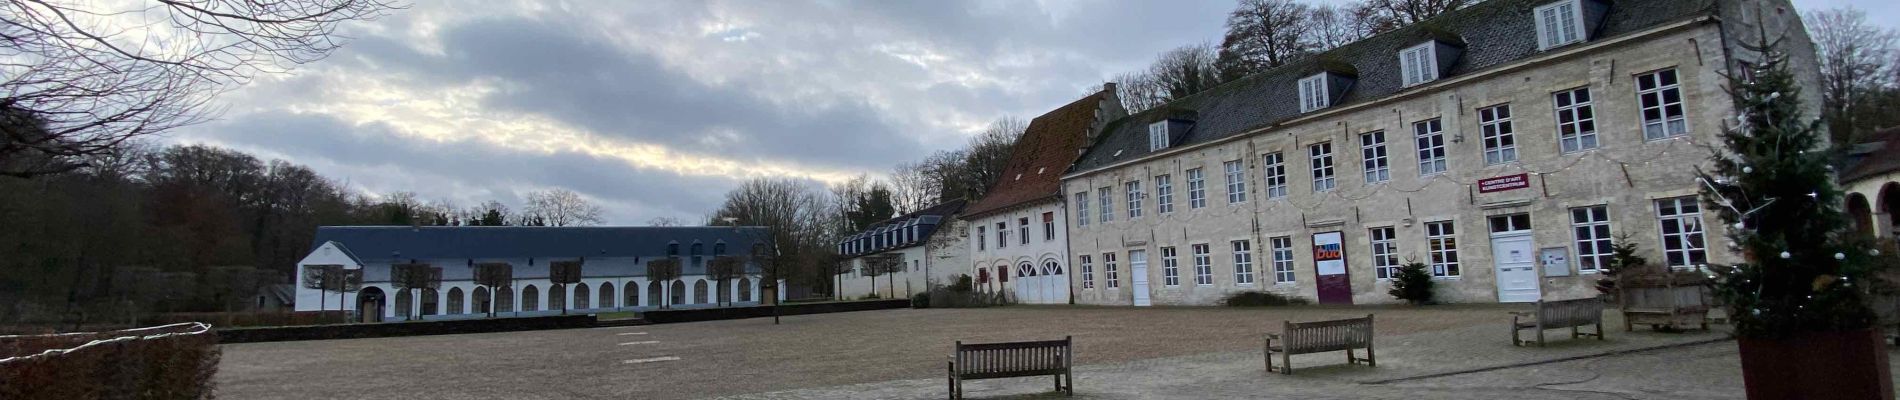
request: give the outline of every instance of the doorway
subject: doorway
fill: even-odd
[[[1534,251],[1536,247],[1533,239],[1530,216],[1526,214],[1512,214],[1489,217],[1489,224],[1499,302],[1512,303],[1535,302],[1541,298],[1540,279],[1536,270]]]
[[[1315,264],[1317,296],[1320,304],[1353,304],[1350,275],[1346,266],[1347,262],[1343,249],[1343,233],[1338,231],[1313,234],[1313,253]]]
[[[1148,258],[1144,250],[1129,250],[1130,275],[1133,301],[1134,306],[1143,307],[1152,306],[1148,270]]]
[[[383,291],[379,288],[371,286],[362,288],[358,296],[358,301],[357,308],[359,315],[359,322],[370,323],[383,321],[386,298]]]

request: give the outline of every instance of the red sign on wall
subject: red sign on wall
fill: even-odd
[[[1519,174],[1483,179],[1477,182],[1479,193],[1490,193],[1521,189],[1529,187],[1528,173],[1521,173]]]

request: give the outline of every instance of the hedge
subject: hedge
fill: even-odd
[[[652,323],[670,323],[768,317],[773,315],[773,306],[750,306],[742,307],[667,310],[649,311],[640,313],[642,319]],[[888,300],[785,304],[778,306],[778,315],[782,316],[906,308],[910,307],[911,299],[892,299]]]
[[[304,340],[317,340],[478,333],[594,327],[596,323],[595,315],[576,315],[473,319],[457,320],[396,322],[275,327],[219,329],[218,333],[224,343],[241,343]]]
[[[208,324],[184,323],[154,327],[113,331],[39,335],[0,336],[0,399],[196,399],[213,397],[214,380],[221,354],[217,336]]]

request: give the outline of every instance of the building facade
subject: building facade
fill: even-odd
[[[968,223],[969,270],[978,290],[1002,294],[1012,301],[1034,304],[1070,304],[1073,273],[1069,255],[1068,220],[1073,217],[1060,192],[1060,176],[1097,136],[1107,121],[1125,115],[1111,83],[1101,91],[1070,103],[1033,119],[1014,147],[1000,179],[978,200],[966,209],[962,219]]]
[[[319,227],[313,251],[297,265],[300,278],[310,266],[333,266],[362,271],[361,289],[344,293],[297,286],[295,306],[297,311],[345,310],[365,322],[417,319],[431,320],[485,317],[492,308],[498,317],[642,310],[662,308],[693,308],[759,304],[761,274],[758,265],[744,258],[761,247],[769,249],[769,236],[764,227]],[[441,281],[435,289],[401,290],[390,279],[393,264],[423,264],[441,270]],[[474,283],[476,265],[504,262],[513,268],[513,284],[492,288]],[[732,255],[745,261],[742,274],[722,282],[707,273],[710,260]],[[558,262],[580,262],[581,278],[578,284],[558,285],[550,281],[549,265]],[[679,259],[679,278],[660,282],[649,278],[647,266],[655,260]]]
[[[1697,197],[1696,168],[1707,166],[1719,133],[1736,119],[1723,85],[1752,60],[1740,46],[1764,31],[1781,38],[1803,83],[1816,84],[1812,46],[1787,1],[1684,1],[1492,0],[1282,66],[1110,123],[1103,136],[1062,179],[1062,190],[1075,208],[1092,207],[1069,221],[1072,259],[1081,273],[1074,286],[1076,303],[1116,305],[1208,305],[1240,291],[1264,291],[1335,304],[1391,303],[1390,280],[1402,264],[1427,263],[1445,302],[1522,302],[1590,297],[1613,241],[1634,240],[1648,260],[1684,269],[1740,260],[1723,246],[1724,229]],[[1809,95],[1810,115],[1818,115],[1818,98]]]
[[[836,249],[844,259],[835,277],[841,296],[848,299],[862,298],[874,294],[882,298],[908,298],[914,294],[924,292],[935,286],[948,284],[957,274],[966,272],[968,252],[962,246],[966,239],[962,236],[957,218],[967,202],[963,200],[953,200],[874,224],[865,230],[848,236]]]

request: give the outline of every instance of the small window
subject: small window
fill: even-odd
[[[1299,91],[1302,113],[1310,112],[1330,106],[1327,78],[1327,74],[1322,73],[1299,80]]]
[[[1314,192],[1320,192],[1330,191],[1336,187],[1332,151],[1330,143],[1320,143],[1309,146],[1309,156]]]
[[[1180,282],[1177,252],[1175,247],[1163,247],[1161,250],[1163,265],[1163,270],[1164,286],[1171,287],[1179,286]]]
[[[1445,141],[1442,130],[1442,123],[1440,119],[1435,118],[1414,123],[1415,139],[1419,162],[1419,171],[1421,177],[1445,172],[1448,166],[1447,161]]]
[[[1262,162],[1262,174],[1265,180],[1265,191],[1268,199],[1284,198],[1288,195],[1285,165],[1282,153],[1277,152],[1264,155]]]
[[[1584,37],[1582,30],[1584,23],[1578,0],[1563,0],[1535,8],[1536,28],[1541,50],[1545,50],[1583,41]]]
[[[1167,214],[1174,211],[1172,194],[1173,192],[1171,176],[1166,174],[1155,176],[1156,202],[1157,211],[1162,214]]]
[[[986,227],[978,226],[976,229],[976,243],[977,241],[979,251],[986,250],[987,238]]]
[[[1529,214],[1521,214],[1493,216],[1488,218],[1491,234],[1528,231],[1532,230],[1531,221]]]
[[[1193,244],[1191,248],[1195,272],[1195,281],[1197,286],[1207,286],[1213,284],[1213,278],[1209,245],[1205,244]]]
[[[1229,204],[1236,204],[1243,203],[1247,200],[1246,181],[1244,177],[1244,168],[1241,160],[1227,161],[1223,164],[1226,180],[1226,185]]]
[[[1455,277],[1460,276],[1460,267],[1455,230],[1452,221],[1441,221],[1425,223],[1428,252],[1434,277]]]
[[[1082,287],[1084,290],[1095,289],[1092,259],[1091,255],[1082,255],[1078,257],[1081,270],[1081,275]]]
[[[1292,238],[1288,236],[1270,238],[1273,268],[1276,284],[1292,284],[1296,282]]]
[[[1514,162],[1518,160],[1515,144],[1514,129],[1511,120],[1511,111],[1508,104],[1485,108],[1479,110],[1479,120],[1481,129],[1484,153],[1487,165],[1493,165]]]
[[[1438,70],[1436,54],[1436,42],[1428,42],[1407,49],[1401,50],[1400,55],[1403,77],[1403,86],[1408,87],[1433,81],[1438,78]]]
[[[1149,133],[1149,143],[1150,151],[1157,151],[1169,147],[1168,121],[1161,121],[1150,124],[1148,131]]]
[[[1200,168],[1186,170],[1188,187],[1188,196],[1191,209],[1198,209],[1206,206],[1205,191],[1205,182],[1203,170]]]
[[[1680,83],[1675,68],[1636,76],[1645,139],[1654,140],[1683,135],[1688,133]]]
[[[1088,225],[1090,221],[1089,212],[1089,199],[1087,191],[1076,193],[1075,197],[1077,222],[1076,223],[1078,227],[1084,227]]]
[[[1395,228],[1391,227],[1379,227],[1369,229],[1369,235],[1375,272],[1378,280],[1387,280],[1396,278],[1400,267]]]
[[[1607,215],[1607,206],[1599,205],[1598,206],[1571,208],[1573,233],[1576,245],[1578,268],[1583,274],[1607,269],[1613,253],[1610,221]]]
[[[1106,288],[1113,289],[1119,288],[1119,279],[1117,262],[1115,253],[1104,253],[1102,256]]]
[[[1045,241],[1052,241],[1055,237],[1055,229],[1054,212],[1044,212],[1042,216],[1043,229],[1045,234]]]
[[[1390,178],[1389,164],[1387,154],[1386,143],[1383,131],[1376,131],[1360,135],[1362,147],[1362,159],[1365,182],[1369,184],[1387,182]]]
[[[1125,182],[1124,186],[1127,204],[1127,210],[1130,220],[1143,216],[1143,201],[1142,182],[1138,180]]]
[[[1232,255],[1236,285],[1252,285],[1254,282],[1253,261],[1251,247],[1251,242],[1246,240],[1238,240],[1229,242],[1233,251]]]
[[[1099,200],[1100,209],[1099,214],[1099,221],[1105,223],[1112,221],[1114,212],[1112,206],[1112,188],[1108,187],[1103,187],[1098,189],[1097,195]]]
[[[1030,237],[1031,239],[1030,230],[1031,230],[1029,218],[1025,217],[1019,219],[1018,224],[1020,244],[1026,245],[1030,243]]]
[[[1682,268],[1699,267],[1706,262],[1706,248],[1704,244],[1704,233],[1698,199],[1694,197],[1683,197],[1657,200],[1656,204],[1666,264],[1671,267]]]
[[[997,248],[1002,249],[1007,248],[1008,240],[1008,234],[1009,234],[1006,222],[999,222],[995,224],[997,236],[998,244]]]
[[[1588,87],[1554,93],[1553,99],[1560,142],[1560,150],[1565,153],[1593,149],[1599,147],[1595,123],[1593,103]]]

